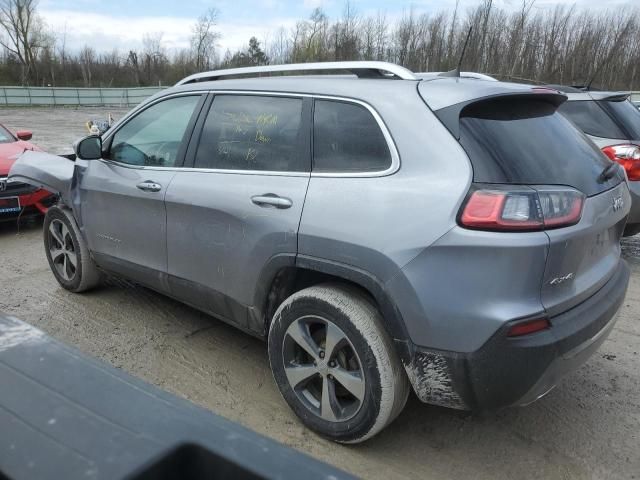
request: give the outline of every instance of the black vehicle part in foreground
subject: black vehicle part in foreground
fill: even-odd
[[[145,383],[121,371],[86,356],[50,338],[39,330],[17,319],[0,315],[0,479],[28,479],[55,478],[71,480],[80,478],[111,479],[127,478],[131,480],[180,478],[185,479],[282,479],[286,478],[325,479],[353,478],[347,474],[302,454]]]

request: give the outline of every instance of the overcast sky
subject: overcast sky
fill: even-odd
[[[217,7],[220,12],[219,31],[223,34],[219,43],[222,53],[227,48],[234,50],[247,44],[249,38],[254,35],[263,40],[280,27],[290,28],[299,20],[308,17],[314,7],[321,6],[331,18],[337,18],[341,13],[345,3],[341,0],[224,0],[214,2],[203,0],[106,0],[40,0],[39,11],[60,40],[65,36],[67,49],[78,50],[86,43],[101,51],[117,49],[124,50],[140,47],[143,33],[163,32],[164,45],[170,50],[187,47],[192,26],[196,18],[210,7]],[[429,12],[452,9],[456,0],[352,0],[352,4],[360,14],[384,12],[390,20],[396,19],[411,8],[417,13]],[[622,5],[636,5],[639,0],[537,0],[535,9],[547,9],[559,4],[573,5],[591,9],[616,8]],[[510,9],[517,8],[522,0],[493,0],[496,6]],[[478,4],[479,0],[459,0],[462,9]]]

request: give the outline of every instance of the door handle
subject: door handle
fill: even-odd
[[[251,201],[255,204],[261,207],[274,207],[280,209],[285,209],[290,208],[293,204],[291,200],[287,198],[278,196],[277,194],[268,193],[267,194],[252,196]]]
[[[159,184],[155,182],[148,180],[137,184],[136,187],[141,190],[147,192],[157,192],[161,190],[163,187]]]

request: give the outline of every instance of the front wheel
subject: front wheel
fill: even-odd
[[[47,211],[44,222],[44,241],[45,253],[52,272],[60,285],[66,289],[77,293],[85,291],[96,286],[100,281],[100,273],[90,255],[87,247],[70,210],[57,206],[52,206]]]
[[[275,314],[269,331],[268,348],[273,375],[284,399],[305,425],[322,436],[343,443],[359,443],[378,433],[398,415],[406,403],[409,391],[409,383],[392,343],[384,330],[380,313],[363,294],[356,290],[338,285],[320,285],[301,290],[284,301]]]

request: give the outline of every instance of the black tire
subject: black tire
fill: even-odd
[[[409,382],[391,340],[383,328],[381,315],[368,298],[356,289],[336,284],[325,284],[311,287],[297,292],[284,301],[275,314],[269,330],[268,345],[270,363],[274,378],[284,399],[305,425],[322,436],[341,443],[359,443],[371,438],[394,420],[404,407],[409,393]],[[320,357],[328,343],[326,339],[330,327],[334,338],[345,337],[335,343],[336,348]],[[301,348],[300,338],[309,339],[308,348],[318,348],[312,357],[307,348]],[[350,382],[351,391],[344,387],[338,377]],[[322,407],[326,392],[327,398],[332,398],[328,408]],[[295,370],[309,377],[299,381]],[[364,386],[350,381],[364,378]],[[303,337],[298,337],[299,332],[303,332]],[[334,417],[331,421],[324,417]],[[345,371],[351,376],[345,377]]]
[[[74,218],[70,210],[56,205],[49,208],[45,216],[43,230],[45,253],[50,267],[57,281],[63,288],[76,293],[84,292],[98,285],[101,279],[101,274],[90,255],[84,239],[80,233]],[[74,266],[71,258],[76,262]]]

